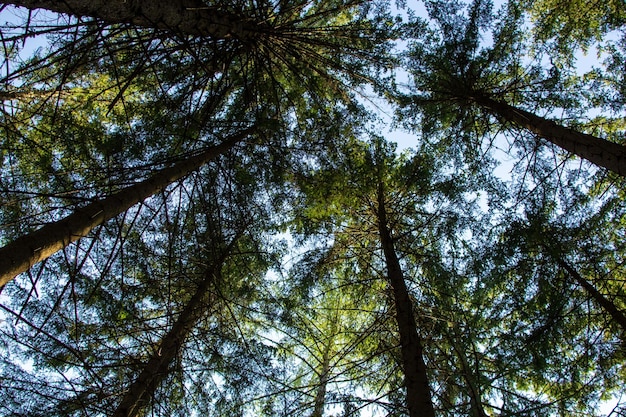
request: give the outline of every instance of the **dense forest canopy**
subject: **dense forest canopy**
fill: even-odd
[[[622,0],[577,1],[341,0],[23,0],[0,3],[0,132],[0,414],[8,416],[470,416],[626,416],[626,80],[626,6]],[[397,150],[397,136],[410,137],[409,148]]]

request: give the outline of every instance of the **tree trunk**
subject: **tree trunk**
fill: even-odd
[[[35,264],[43,260],[77,240],[87,235],[92,229],[123,212],[139,202],[159,192],[172,183],[184,177],[234,146],[255,130],[255,128],[249,128],[230,137],[220,144],[210,148],[198,155],[181,162],[169,168],[164,169],[146,180],[126,188],[105,198],[93,202],[58,221],[44,226],[38,230],[19,237],[0,249],[0,286],[3,286],[18,274],[26,271]]]
[[[569,273],[579,285],[583,287],[588,293],[621,327],[625,335],[626,333],[626,315],[618,309],[616,305],[608,299],[596,289],[594,285],[593,285],[579,274],[571,265],[561,258],[557,258],[557,263]]]
[[[325,402],[325,397],[329,378],[330,366],[330,352],[332,348],[334,337],[334,336],[329,338],[327,343],[324,348],[324,351],[322,355],[322,369],[319,375],[320,378],[316,393],[313,414],[312,412],[311,417],[323,417]]]
[[[16,0],[2,3],[34,9],[44,9],[55,12],[81,17],[90,17],[99,19],[109,24],[124,23],[142,27],[168,30],[186,35],[210,37],[214,39],[222,39],[235,38],[242,40],[253,40],[268,29],[266,25],[215,6],[209,6],[201,0],[66,0]]]
[[[112,417],[133,417],[139,415],[142,409],[146,406],[163,379],[167,376],[170,365],[180,350],[183,343],[199,317],[206,311],[210,304],[207,295],[212,276],[206,278],[170,330],[162,339],[157,350],[148,361],[139,375],[127,389],[123,398]]]
[[[464,350],[458,345],[457,340],[459,336],[455,330],[454,335],[449,335],[451,344],[461,363],[463,377],[468,384],[469,392],[467,393],[470,397],[470,417],[487,417],[487,414],[482,405],[482,395],[479,387],[475,382],[471,368]]]
[[[434,409],[424,360],[421,340],[417,332],[417,327],[413,312],[413,306],[406,285],[390,232],[387,225],[387,221],[382,183],[379,183],[378,192],[378,225],[381,243],[386,263],[388,278],[393,290],[397,322],[399,331],[402,357],[407,395],[407,406],[410,417],[434,417]]]
[[[475,102],[501,118],[532,131],[541,137],[569,152],[589,161],[596,165],[607,169],[619,175],[626,176],[626,146],[591,135],[576,131],[503,102],[497,101],[485,96],[473,97]]]
[[[202,281],[193,296],[180,314],[170,330],[161,340],[157,350],[148,361],[139,375],[129,387],[112,417],[137,417],[141,411],[147,404],[162,381],[168,374],[171,365],[186,339],[191,331],[206,312],[210,306],[209,293],[210,286],[220,274],[221,267],[237,241],[241,235],[241,232],[229,245],[221,256],[206,272]]]

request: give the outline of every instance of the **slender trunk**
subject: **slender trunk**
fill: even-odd
[[[111,417],[137,417],[141,411],[147,404],[160,384],[167,375],[171,365],[186,339],[191,331],[206,312],[210,306],[209,293],[210,286],[214,283],[216,277],[219,277],[222,265],[241,235],[241,232],[229,245],[219,259],[206,271],[203,279],[196,291],[176,320],[169,332],[161,339],[158,349],[148,361],[139,375],[129,387],[116,410]]]
[[[33,9],[44,9],[55,12],[81,17],[90,17],[99,19],[109,24],[124,23],[142,27],[168,30],[186,35],[199,36],[205,36],[217,39],[237,38],[243,40],[253,40],[268,29],[265,25],[215,6],[209,6],[203,0],[152,0],[148,1],[136,0],[15,0],[2,3]]]
[[[626,315],[621,311],[617,307],[614,303],[609,300],[602,294],[588,281],[579,274],[571,265],[561,258],[557,258],[557,263],[569,273],[579,285],[583,287],[596,302],[621,326],[622,330],[626,333]]]
[[[322,367],[321,372],[319,375],[320,379],[316,394],[314,406],[314,410],[310,417],[322,417],[323,415],[325,404],[325,397],[329,378],[330,366],[330,352],[332,348],[334,336],[328,339],[328,343],[325,345],[322,357]]]
[[[210,148],[198,155],[181,162],[169,168],[164,169],[145,181],[135,184],[105,198],[93,202],[58,221],[44,226],[38,230],[19,237],[0,249],[0,286],[3,286],[18,274],[26,271],[35,264],[43,260],[77,240],[87,235],[92,229],[123,212],[139,202],[159,192],[172,183],[182,178],[231,148],[241,141],[248,135],[253,132],[254,128],[249,128],[237,134],[233,135],[220,144]]]
[[[405,384],[407,392],[407,406],[410,417],[434,417],[434,409],[424,360],[421,340],[417,332],[417,327],[413,313],[413,306],[404,279],[399,260],[396,254],[392,238],[387,223],[382,183],[379,183],[378,192],[378,225],[381,243],[386,263],[388,278],[393,290],[398,328],[400,336],[401,352],[405,378]]]
[[[324,414],[324,410],[326,403],[326,395],[328,383],[330,378],[331,366],[331,359],[336,338],[339,333],[340,320],[338,314],[339,309],[336,300],[334,300],[332,317],[329,318],[330,322],[330,328],[323,333],[322,337],[327,335],[323,348],[321,362],[321,370],[316,372],[319,379],[317,386],[316,395],[314,401],[314,409],[310,417],[322,417]]]
[[[456,331],[454,335],[449,335],[454,350],[461,363],[463,377],[467,383],[469,390],[468,394],[470,397],[470,417],[487,417],[487,414],[484,409],[482,403],[482,397],[479,386],[475,382],[472,376],[471,368],[466,356],[465,352],[462,347],[459,346],[457,342],[458,335]]]
[[[140,374],[128,388],[123,398],[112,417],[133,417],[139,415],[142,409],[146,406],[163,379],[167,376],[169,368],[179,351],[183,343],[199,317],[206,311],[210,304],[207,298],[209,284],[213,279],[206,278],[170,330],[162,339],[157,350],[145,365]]]
[[[626,146],[568,128],[554,122],[513,106],[506,103],[494,100],[488,97],[481,96],[473,98],[476,103],[488,109],[491,113],[531,131],[543,138],[567,151],[591,162],[596,165],[607,169],[621,176],[626,176]]]

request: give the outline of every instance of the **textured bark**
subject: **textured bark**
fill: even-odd
[[[583,287],[592,298],[619,324],[624,332],[626,333],[626,315],[617,308],[618,307],[596,289],[594,285],[593,285],[579,274],[573,267],[562,258],[557,259],[558,264],[566,270],[574,279],[579,285]]]
[[[126,188],[108,197],[93,202],[56,222],[48,224],[38,230],[20,237],[0,249],[0,286],[4,285],[11,280],[18,274],[26,271],[35,264],[43,260],[77,240],[85,236],[97,226],[125,211],[134,205],[159,192],[172,183],[182,178],[231,148],[248,136],[255,128],[250,128],[230,137],[220,144],[211,148],[196,156],[192,157],[173,166],[162,170],[147,180]]]
[[[407,393],[407,406],[410,417],[434,417],[434,409],[424,360],[422,343],[417,331],[417,327],[413,312],[413,306],[404,279],[399,260],[396,253],[390,231],[387,225],[387,219],[384,198],[383,184],[379,184],[378,191],[378,225],[381,243],[386,263],[388,278],[393,290],[396,313],[396,318],[400,335],[401,353]]]
[[[99,19],[109,24],[124,23],[147,28],[164,29],[183,34],[195,36],[205,36],[217,39],[237,38],[243,40],[253,40],[266,30],[267,26],[236,14],[227,12],[215,6],[208,6],[201,0],[61,0],[17,0],[2,3],[34,9],[44,9],[55,12],[81,17],[89,17]]]
[[[591,135],[579,132],[505,103],[497,101],[487,97],[482,96],[472,99],[478,104],[503,119],[525,128],[567,151],[591,162],[596,165],[607,169],[621,176],[626,176],[626,146]]]
[[[241,235],[241,232],[229,245],[220,258],[206,272],[194,295],[187,304],[168,333],[162,338],[156,351],[146,364],[139,375],[129,387],[112,417],[134,417],[139,415],[163,380],[168,374],[171,365],[191,331],[212,305],[209,298],[211,285],[215,282],[215,278],[219,276],[224,261]]]

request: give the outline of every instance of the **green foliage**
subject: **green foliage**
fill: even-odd
[[[379,230],[381,202],[412,304],[437,416],[600,416],[599,407],[623,390],[626,331],[618,316],[626,312],[624,272],[626,211],[623,181],[576,163],[486,111],[478,99],[488,97],[566,122],[568,126],[619,142],[624,140],[624,41],[610,32],[623,29],[624,13],[618,2],[511,1],[497,7],[489,1],[427,0],[423,16],[407,10],[407,20],[392,15],[388,1],[215,1],[201,3],[230,16],[233,34],[243,25],[265,28],[257,36],[212,38],[170,29],[20,9],[5,3],[0,12],[16,14],[0,27],[4,49],[0,93],[0,240],[3,244],[198,153],[247,126],[258,126],[257,134],[101,226],[1,289],[0,310],[0,414],[10,416],[110,416],[151,359],[161,357],[164,339],[178,325],[185,325],[173,358],[142,400],[139,415],[338,416],[407,415],[400,339]],[[400,152],[385,136],[386,127],[368,109],[371,91],[388,98],[399,123],[415,135],[413,148]],[[591,70],[577,71],[573,57],[597,47],[601,58]],[[493,174],[499,158],[513,159],[505,179]],[[30,38],[47,38],[47,43],[27,57]],[[197,295],[202,299],[187,322],[182,319]],[[404,49],[397,57],[392,54],[394,40]],[[409,89],[403,90],[402,73],[409,73]]]
[[[529,10],[533,24],[534,35],[541,44],[552,44],[557,53],[570,58],[578,47],[586,51],[595,43],[603,41],[605,35],[612,30],[620,29],[626,22],[626,15],[622,1],[604,0],[592,3],[581,1],[572,1],[564,2],[552,0],[522,1],[523,6]]]

